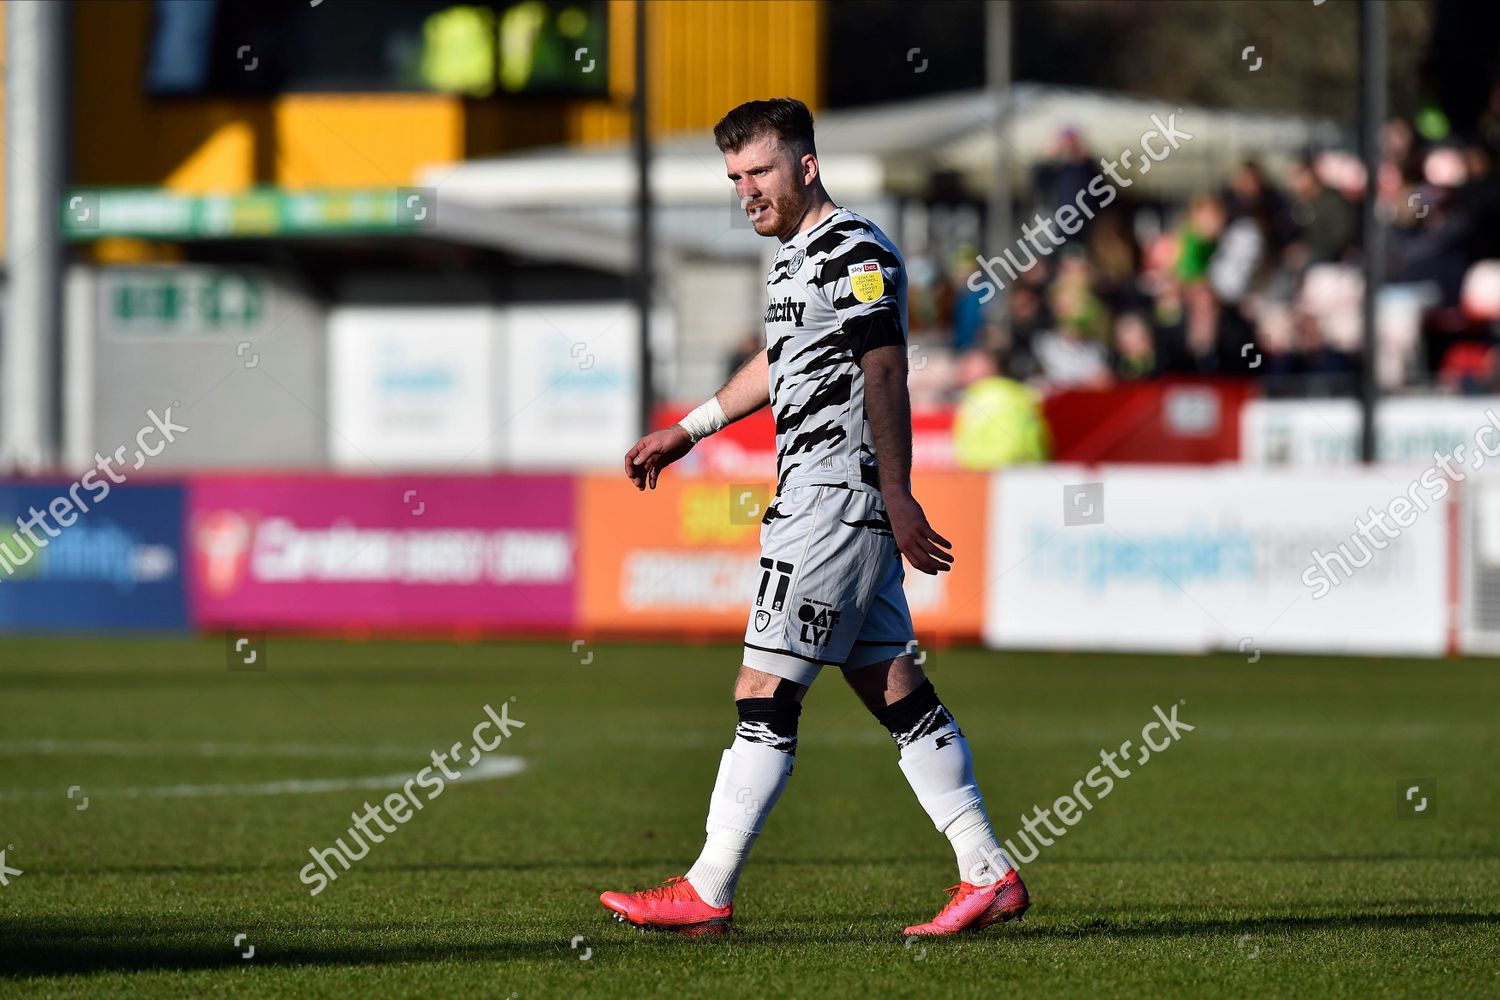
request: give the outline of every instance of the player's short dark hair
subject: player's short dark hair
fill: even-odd
[[[798,149],[799,154],[815,153],[813,116],[805,104],[794,98],[775,98],[744,103],[730,111],[714,127],[715,141],[721,152],[737,152],[750,142],[767,134],[773,134],[782,142]]]

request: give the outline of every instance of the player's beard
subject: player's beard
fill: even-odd
[[[784,239],[794,234],[796,228],[805,212],[805,202],[795,191],[770,199],[757,199],[761,203],[769,202],[770,208],[761,214],[759,218],[752,221],[752,226],[759,236],[777,236]]]

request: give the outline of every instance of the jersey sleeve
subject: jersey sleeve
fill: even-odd
[[[894,252],[865,232],[848,238],[830,255],[821,268],[819,281],[835,313],[857,363],[867,351],[886,346],[904,346],[907,342],[901,292],[905,281],[904,264]]]

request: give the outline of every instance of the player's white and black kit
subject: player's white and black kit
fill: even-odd
[[[904,265],[894,244],[871,222],[841,207],[815,226],[782,244],[767,275],[768,306],[765,317],[771,405],[775,418],[779,493],[762,521],[760,570],[745,636],[745,664],[801,684],[809,684],[824,663],[853,669],[906,653],[914,633],[903,589],[904,570],[880,493],[877,453],[864,406],[864,377],[858,362],[869,349],[906,343],[907,286]]]
[[[969,743],[916,661],[877,666],[914,651],[912,621],[903,588],[904,568],[881,491],[882,475],[905,474],[889,454],[879,455],[867,414],[862,360],[874,350],[888,357],[906,349],[907,277],[898,249],[873,223],[843,208],[833,209],[820,179],[805,170],[813,151],[813,120],[805,104],[792,98],[742,103],[715,126],[714,135],[741,204],[770,200],[776,222],[830,215],[782,243],[767,274],[766,355],[777,448],[778,494],[762,521],[760,553],[735,700],[738,721],[733,741],[721,755],[706,817],[704,847],[685,875],[639,893],[603,892],[599,900],[622,921],[701,934],[728,930],[739,879],[753,845],[790,779],[797,748],[802,686],[811,684],[825,664],[838,665],[899,749],[899,766],[926,814],[951,844],[961,881],[934,920],[905,928],[908,936],[948,935],[1020,918],[1030,904],[1025,887],[999,843],[976,782]],[[654,482],[660,459],[682,454],[680,433],[644,437],[627,457],[628,474],[638,488]],[[680,422],[692,442],[728,424],[728,417],[717,395]],[[757,671],[791,683],[761,684]]]

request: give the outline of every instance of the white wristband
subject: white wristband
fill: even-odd
[[[681,419],[679,423],[687,432],[692,440],[696,442],[726,427],[729,423],[724,411],[715,395]]]

